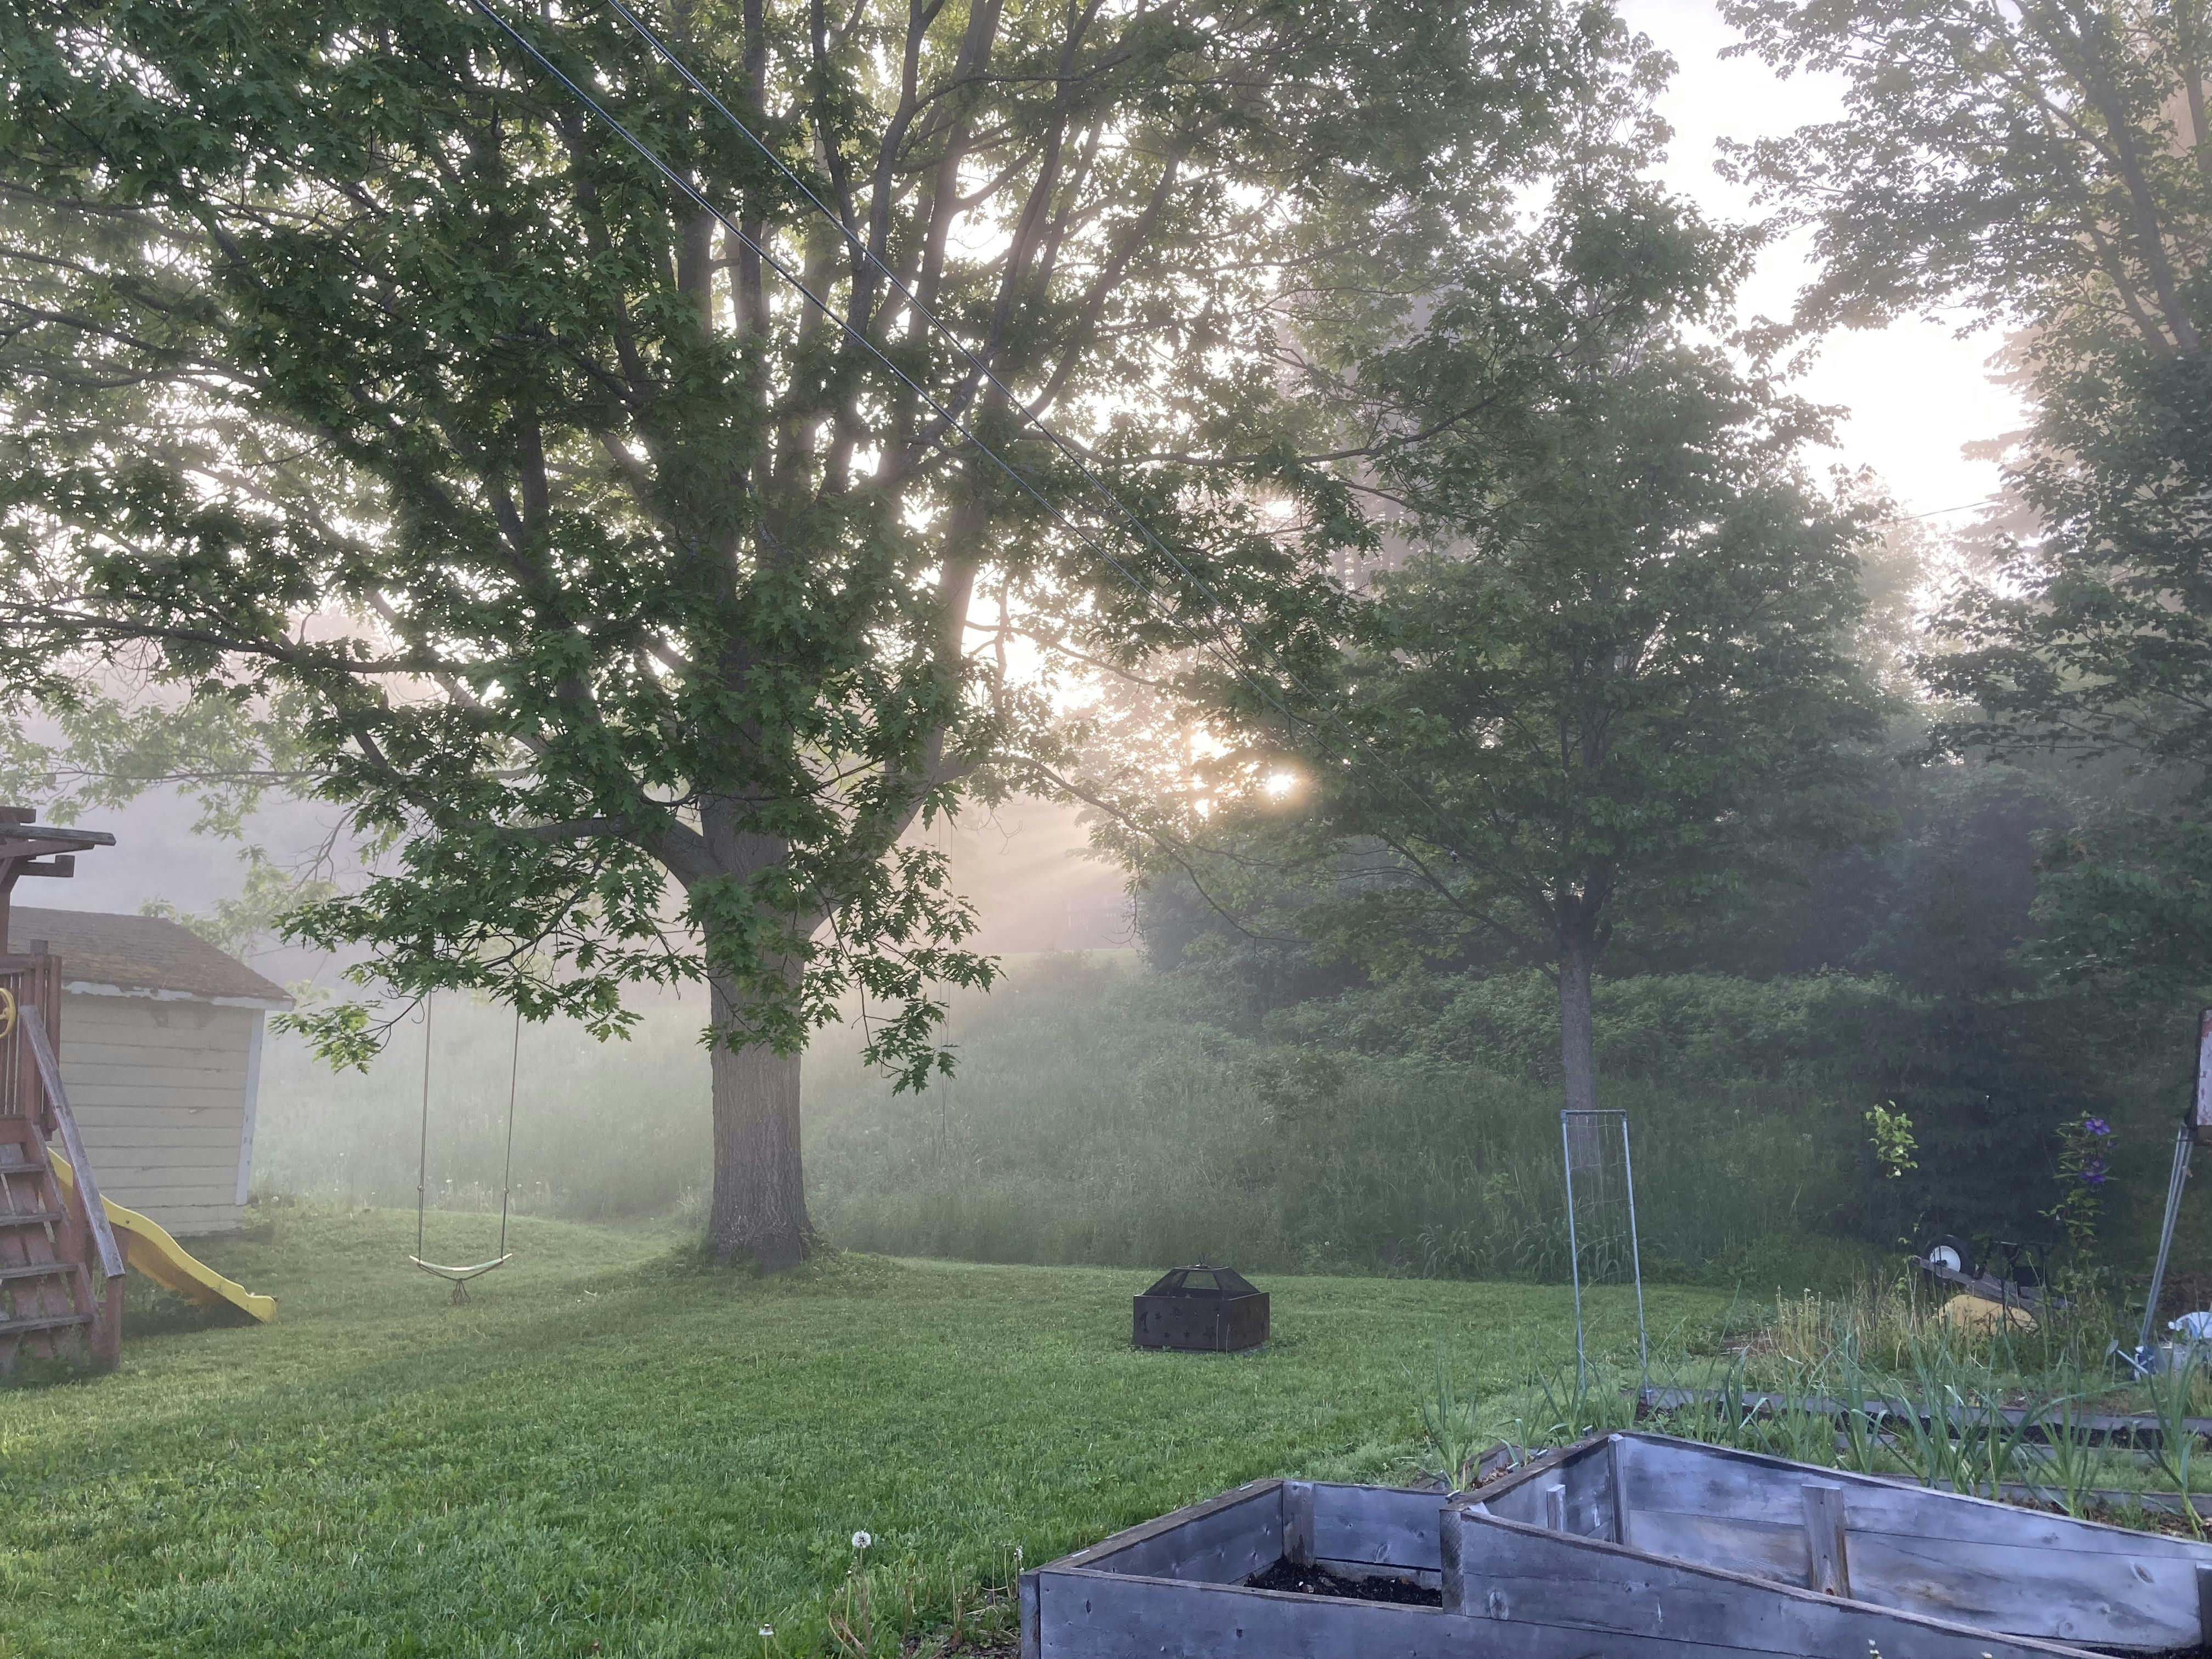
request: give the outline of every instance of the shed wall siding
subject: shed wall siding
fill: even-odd
[[[241,1218],[236,1195],[252,1036],[261,1012],[195,1001],[70,994],[63,997],[61,1074],[102,1191],[118,1204],[140,1211],[179,1236],[234,1229]]]

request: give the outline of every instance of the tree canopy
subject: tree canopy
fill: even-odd
[[[798,1050],[848,995],[865,998],[872,1054],[913,1079],[935,1063],[936,985],[988,981],[962,902],[908,826],[1009,787],[1054,743],[1040,686],[1006,672],[1012,639],[1125,661],[1291,571],[1255,493],[1300,500],[1326,526],[1331,481],[1304,465],[1277,351],[1283,309],[1370,291],[1378,258],[1409,259],[1498,212],[1544,142],[1547,109],[1607,46],[1605,15],[1498,5],[1046,7],[1004,3],[678,5],[656,19],[674,47],[842,222],[817,215],[760,146],[704,107],[641,35],[605,10],[536,12],[517,26],[684,181],[656,172],[477,12],[441,0],[336,9],[270,0],[6,6],[0,205],[5,205],[5,682],[52,708],[97,707],[123,673],[237,710],[244,733],[276,703],[295,711],[307,772],[383,853],[381,874],[296,916],[299,938],[365,951],[361,975],[411,994],[461,985],[618,1030],[625,983],[706,981],[716,1048],[714,1245],[780,1267],[807,1249],[797,1122]],[[1005,387],[1062,425],[1157,535],[1130,539],[1064,452],[1024,427]],[[377,1031],[350,1006],[313,1022],[327,1048],[359,1058]]]
[[[1788,216],[1814,225],[1823,273],[1802,300],[1801,324],[1875,322],[1904,311],[1948,307],[2015,328],[2010,351],[2032,417],[2007,454],[2007,484],[2033,528],[1995,536],[1987,568],[1960,591],[1941,620],[1944,648],[1923,659],[1929,684],[1955,703],[1938,737],[1953,751],[2124,756],[2154,776],[2054,845],[2042,902],[2045,956],[2069,973],[2142,975],[2167,987],[2212,978],[2212,955],[2192,921],[2212,867],[2203,824],[2205,763],[2212,759],[2212,379],[2203,341],[2212,307],[2212,145],[2206,130],[2204,79],[2212,49],[2201,7],[2087,3],[1994,8],[1951,3],[1755,0],[1729,8],[1752,47],[1780,69],[1826,69],[1845,77],[1845,117],[1742,151],[1743,165]]]
[[[1802,324],[1863,325],[1924,310],[1953,307],[2042,327],[2090,320],[2127,330],[2164,353],[2195,351],[2203,339],[2202,246],[2212,202],[2212,155],[2203,143],[2208,39],[2201,8],[2060,0],[2006,7],[1963,0],[1730,0],[1723,9],[1750,50],[1783,74],[1819,70],[1844,78],[1844,114],[1787,136],[1733,147],[1741,174],[1765,186],[1787,220],[1811,226],[1821,274],[1800,302]]]
[[[1855,653],[1863,514],[1823,492],[1803,471],[1800,447],[1820,428],[1814,413],[1694,333],[1720,312],[1747,247],[1603,155],[1564,184],[1543,226],[1437,295],[1418,334],[1362,358],[1358,382],[1366,404],[1421,440],[1376,453],[1366,473],[1397,545],[1346,618],[1339,654],[1301,669],[1324,685],[1343,719],[1289,726],[1242,682],[1215,676],[1211,692],[1237,744],[1222,764],[1282,776],[1280,803],[1252,793],[1215,811],[1206,837],[1242,834],[1300,871],[1292,912],[1302,932],[1388,969],[1487,953],[1542,963],[1559,977],[1568,1104],[1595,1105],[1590,980],[1620,919],[1656,931],[1708,928],[1791,849],[1848,839],[1876,822],[1858,801],[1883,703]]]

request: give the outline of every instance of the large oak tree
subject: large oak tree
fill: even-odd
[[[5,678],[16,695],[61,710],[100,706],[125,672],[254,720],[289,710],[287,772],[342,805],[383,859],[376,878],[295,918],[299,937],[361,953],[362,979],[410,994],[466,986],[617,1031],[626,982],[704,981],[712,995],[714,1249],[780,1268],[809,1249],[797,1115],[800,1049],[847,995],[862,996],[875,1057],[914,1079],[933,1063],[934,986],[987,981],[961,902],[908,827],[1021,781],[1053,748],[1046,701],[1008,667],[1017,629],[1057,653],[1127,662],[1157,643],[1186,644],[1299,568],[1255,500],[1288,496],[1330,523],[1329,478],[1304,465],[1279,362],[1285,309],[1372,288],[1376,271],[1498,211],[1606,30],[1606,17],[1483,0],[1103,4],[988,0],[684,0],[653,15],[678,50],[836,213],[834,223],[606,9],[534,8],[517,25],[730,222],[652,169],[483,17],[456,0],[10,0],[0,8],[0,349],[5,349]],[[1002,384],[1060,424],[1158,536],[1146,539],[1014,411]],[[316,1032],[342,1058],[374,1046],[366,1010],[324,1014]],[[930,328],[929,307],[990,372]]]

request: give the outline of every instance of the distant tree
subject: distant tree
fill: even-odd
[[[2212,153],[2204,143],[2205,81],[2212,41],[2200,4],[2137,5],[2094,0],[1996,6],[1960,0],[1724,0],[1723,14],[1744,35],[1747,47],[1784,76],[1808,70],[1843,78],[1844,116],[1734,149],[1737,165],[1791,221],[1812,227],[1822,273],[1800,301],[1799,323],[1813,327],[1879,325],[1898,316],[1964,305],[1972,315],[2043,327],[2091,325],[2130,334],[2162,356],[2195,352],[2203,343],[2206,230],[2212,222]]]
[[[1330,479],[1304,466],[1273,361],[1279,324],[1298,295],[1370,290],[1376,270],[1498,212],[1607,28],[1605,15],[1463,1],[1288,7],[678,4],[655,15],[677,46],[842,219],[833,226],[607,10],[513,13],[526,33],[738,227],[735,234],[642,161],[484,19],[447,0],[304,8],[276,0],[0,5],[1,370],[1,684],[131,749],[160,738],[105,702],[125,677],[232,712],[240,775],[301,777],[346,811],[384,873],[294,915],[295,939],[360,953],[361,976],[410,994],[465,986],[618,1032],[626,983],[705,981],[711,1003],[714,1250],[781,1268],[809,1249],[798,1116],[800,1049],[848,994],[862,997],[871,1055],[912,1083],[938,1065],[939,986],[989,981],[940,859],[906,834],[1054,753],[1048,702],[1006,669],[1017,629],[1085,658],[1124,662],[1206,629],[1287,569],[1261,491],[1336,522]],[[1091,453],[1212,596],[1116,517],[889,285],[885,265]],[[328,1054],[361,1060],[378,1039],[363,1008],[341,1005],[306,1022]],[[1006,478],[902,375],[1011,457],[1037,494]],[[1038,498],[1109,538],[1120,573],[1066,531]],[[763,246],[828,304],[825,313],[764,264]],[[254,720],[296,714],[263,754]]]
[[[1947,649],[1923,660],[1929,684],[1962,706],[1938,735],[1952,747],[2013,757],[2043,749],[2088,760],[2119,753],[2165,775],[2130,806],[2110,805],[2054,846],[2040,903],[2045,956],[2071,974],[2148,973],[2164,986],[2212,979],[2212,933],[2190,925],[2212,872],[2203,768],[2212,760],[2212,141],[2204,101],[2212,40],[2202,3],[1975,5],[1957,0],[1740,0],[1726,8],[1753,50],[1782,71],[1814,69],[1844,78],[1844,117],[1741,151],[1741,164],[1787,217],[1812,226],[1823,272],[1800,302],[1801,325],[1874,325],[1905,313],[1953,308],[1967,321],[2009,325],[2032,423],[2008,456],[2008,481],[2037,527],[1996,541],[1994,569],[1963,590],[1942,622]]]
[[[1809,481],[1799,451],[1820,429],[1814,412],[1694,337],[1722,314],[1748,248],[1612,161],[1566,179],[1541,229],[1438,294],[1417,337],[1362,356],[1356,381],[1367,407],[1419,440],[1380,452],[1365,477],[1407,552],[1349,611],[1335,655],[1310,652],[1296,668],[1340,715],[1294,721],[1240,680],[1212,678],[1218,726],[1236,740],[1219,763],[1243,787],[1212,810],[1208,834],[1245,833],[1304,872],[1300,928],[1391,970],[1502,949],[1556,975],[1567,1104],[1596,1104],[1591,985],[1620,921],[1681,927],[1714,921],[1795,848],[1845,842],[1878,817],[1859,804],[1884,703],[1855,653],[1861,518]],[[1272,772],[1296,775],[1297,790],[1272,803],[1261,784]]]
[[[271,862],[259,848],[250,848],[244,860],[246,868],[237,896],[216,899],[205,913],[187,913],[166,898],[149,900],[140,905],[140,915],[174,922],[234,957],[247,957],[283,929],[289,915],[303,904],[327,899],[337,893],[337,885],[326,878],[284,868]]]

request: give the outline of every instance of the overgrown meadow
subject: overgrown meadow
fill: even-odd
[[[825,1031],[807,1060],[806,1108],[811,1203],[817,1225],[849,1249],[993,1261],[1150,1267],[1211,1257],[1261,1271],[1358,1271],[1453,1278],[1563,1279],[1567,1254],[1552,1017],[1542,981],[1508,975],[1299,1005],[1242,1030],[1185,975],[1154,974],[1127,954],[1016,958],[998,989],[960,1000],[950,1023],[957,1071],[923,1093],[897,1093],[855,1060],[853,1032]],[[1646,1277],[1743,1286],[1749,1295],[1847,1283],[1896,1254],[1897,1234],[1916,1223],[1972,1227],[1977,1218],[1899,1214],[1866,1157],[1866,1088],[1839,1068],[1884,1005],[1881,987],[1839,975],[1766,981],[1682,975],[1624,980],[1600,988],[1606,1101],[1630,1111]],[[569,1025],[523,1029],[513,1158],[518,1211],[581,1220],[697,1212],[707,1164],[707,1078],[696,1001],[648,1006],[631,1042],[599,1044]],[[422,1106],[422,1027],[409,1024],[368,1074],[329,1073],[289,1039],[272,1042],[264,1076],[256,1183],[264,1191],[380,1205],[413,1204]],[[504,1148],[512,1016],[449,998],[433,1012],[428,1192],[457,1249],[494,1223],[450,1212],[495,1211]],[[2148,1252],[2171,1133],[2162,1072],[2115,1096],[2119,1139],[2105,1229],[2115,1260]]]

